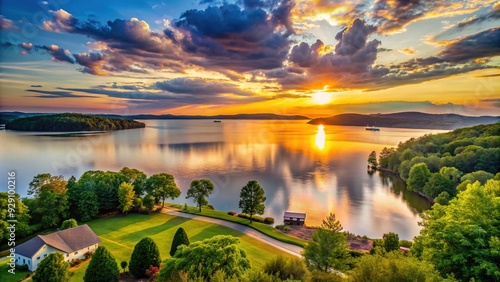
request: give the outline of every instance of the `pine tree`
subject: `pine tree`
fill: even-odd
[[[258,182],[253,180],[248,182],[242,189],[240,193],[240,197],[239,206],[244,213],[248,213],[250,216],[250,222],[252,222],[252,216],[256,214],[263,214],[265,209],[264,202],[266,199],[263,188],[258,184]]]
[[[145,237],[138,242],[135,246],[129,263],[129,270],[132,275],[138,278],[146,277],[146,270],[150,268],[150,266],[155,266],[159,267],[161,262],[160,253],[158,247],[154,241],[150,237]]]
[[[84,276],[84,282],[109,282],[118,281],[119,277],[119,271],[118,266],[113,255],[103,246],[99,246],[92,257]]]
[[[174,255],[177,250],[178,246],[183,245],[189,246],[190,242],[189,243],[189,239],[185,231],[181,226],[180,228],[178,228],[173,238],[173,239],[170,252],[169,254],[172,256],[174,256]]]

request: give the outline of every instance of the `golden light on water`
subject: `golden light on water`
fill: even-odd
[[[318,125],[318,129],[316,134],[315,143],[318,149],[323,150],[325,147],[326,133],[325,135],[324,126],[322,125]]]

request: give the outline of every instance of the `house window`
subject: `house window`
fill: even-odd
[[[67,253],[66,256],[69,257],[69,253]]]
[[[23,264],[26,264],[25,259],[23,259]]]
[[[28,265],[30,265],[31,260],[28,260]]]
[[[44,254],[44,258],[47,257],[47,254]]]
[[[78,253],[78,251],[73,254],[75,255],[79,254]]]
[[[40,260],[40,256],[39,257],[38,255],[37,260]]]

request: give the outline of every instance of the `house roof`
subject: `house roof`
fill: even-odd
[[[31,257],[45,244],[62,251],[66,253],[71,253],[89,246],[97,244],[101,241],[88,225],[84,224],[73,228],[67,229],[46,235],[40,235],[20,245],[16,249],[16,253],[20,254],[27,257]]]
[[[284,217],[287,218],[295,218],[304,219],[306,218],[306,214],[304,213],[290,212],[286,211],[288,212],[285,212]]]

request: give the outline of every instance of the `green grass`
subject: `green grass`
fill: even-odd
[[[291,255],[261,242],[232,229],[214,224],[170,215],[157,213],[150,215],[130,214],[126,216],[119,215],[100,219],[87,223],[101,239],[103,241],[98,245],[105,246],[114,256],[119,266],[121,261],[129,261],[134,247],[138,241],[147,236],[152,238],[158,246],[163,260],[170,258],[169,253],[173,236],[179,227],[184,228],[191,242],[205,239],[217,235],[231,235],[240,238],[240,245],[246,252],[250,260],[253,267],[262,267],[268,258],[280,255],[290,257]],[[81,281],[89,262],[84,262],[76,268],[71,270],[73,275],[70,281]]]
[[[188,206],[187,212],[184,208],[184,205],[169,204],[169,206],[177,208],[182,212],[215,218],[233,222],[247,226],[252,228],[268,236],[283,242],[293,244],[301,247],[305,247],[306,241],[301,239],[289,236],[277,230],[271,226],[263,223],[255,222],[250,223],[250,220],[242,218],[235,216],[228,215],[226,212],[204,208],[199,213],[199,208],[197,207]]]
[[[15,282],[20,280],[24,278],[28,275],[29,271],[15,271],[15,274],[11,274],[7,271],[11,268],[8,266],[8,262],[10,262],[6,259],[1,261],[0,262],[0,281],[5,282]]]

